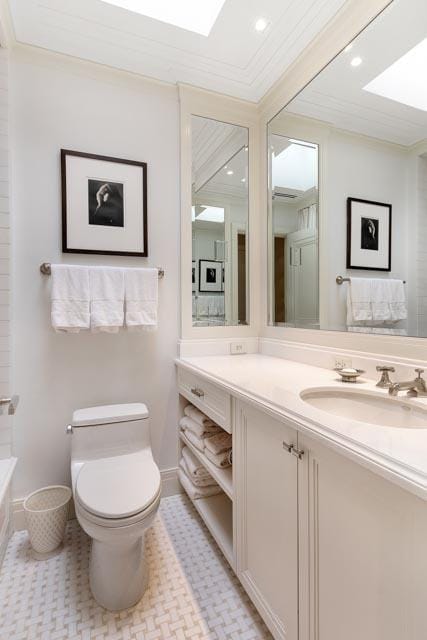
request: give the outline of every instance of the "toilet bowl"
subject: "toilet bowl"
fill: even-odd
[[[150,445],[149,414],[145,404],[134,403],[126,405],[112,405],[79,410],[73,413],[71,467],[73,492],[77,519],[85,532],[92,538],[90,561],[90,585],[94,597],[99,604],[107,609],[115,611],[131,607],[140,600],[149,581],[145,554],[145,533],[152,524],[160,503],[161,483],[159,470],[153,459]]]

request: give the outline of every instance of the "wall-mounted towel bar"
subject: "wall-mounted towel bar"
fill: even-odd
[[[40,265],[40,272],[45,275],[51,275],[51,263],[45,262]],[[163,278],[165,276],[165,272],[163,268],[159,267],[158,268],[158,275],[159,279]]]
[[[350,278],[341,276],[342,275],[338,275],[336,278],[336,282],[338,285],[342,285],[345,282],[350,282]],[[403,284],[406,284],[406,281],[403,281]]]

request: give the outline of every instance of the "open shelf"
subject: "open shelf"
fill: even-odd
[[[192,452],[220,486],[229,498],[232,501],[233,497],[232,467],[221,469],[214,464],[198,449],[186,438],[184,433],[180,432],[180,439]]]
[[[192,503],[198,512],[232,568],[234,568],[233,547],[232,503],[224,493],[217,495],[192,501]]]

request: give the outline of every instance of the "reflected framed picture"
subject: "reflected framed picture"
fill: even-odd
[[[199,291],[204,293],[207,292],[222,292],[222,273],[223,261],[216,261],[200,259],[199,262]]]
[[[355,269],[385,271],[391,271],[391,244],[392,222],[392,205],[378,202],[348,197],[347,202],[347,269]]]
[[[197,291],[197,279],[196,266],[196,262],[194,259],[192,262],[192,291],[195,292]]]
[[[147,202],[147,167],[146,163],[61,149],[62,206],[62,249],[64,253],[79,253],[138,256],[148,257]]]

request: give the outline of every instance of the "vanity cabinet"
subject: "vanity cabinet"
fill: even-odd
[[[235,519],[235,541],[238,576],[253,601],[266,621],[276,638],[298,639],[298,515],[297,492],[298,458],[285,446],[297,443],[297,434],[294,429],[243,402],[235,402],[235,421],[233,435],[233,468],[235,491],[234,513]]]
[[[304,454],[298,465],[299,523],[300,627],[300,640],[422,640],[427,638],[427,504],[422,500],[339,454],[311,439],[300,435],[298,442]]]

